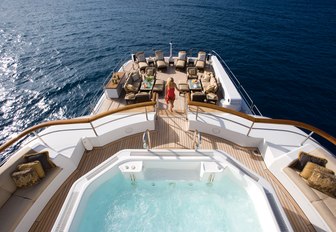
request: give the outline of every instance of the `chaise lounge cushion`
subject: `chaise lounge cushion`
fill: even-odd
[[[176,64],[176,68],[182,69],[185,68],[186,63],[187,55],[186,51],[179,51]]]
[[[153,88],[153,91],[156,92],[163,92],[164,86],[164,81],[160,79],[157,79],[155,82],[155,84]]]
[[[195,62],[195,67],[198,69],[204,69],[205,65],[205,63],[206,53],[202,51],[201,50],[198,54],[198,56]]]
[[[155,55],[156,65],[158,69],[167,68],[167,64],[164,60],[164,56],[162,51],[161,50],[157,50],[156,52],[155,50]]]
[[[148,65],[146,61],[146,60],[144,52],[138,52],[135,54],[138,65],[139,65],[139,69],[141,70],[145,69]]]

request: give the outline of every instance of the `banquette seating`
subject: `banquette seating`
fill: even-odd
[[[298,158],[283,170],[301,191],[315,209],[323,218],[327,225],[330,227],[331,231],[336,231],[336,178],[335,174],[336,168],[336,163],[332,160],[327,160],[323,151],[315,150],[317,154],[313,154],[304,152],[300,152]]]

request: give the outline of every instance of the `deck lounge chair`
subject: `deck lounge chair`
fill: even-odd
[[[194,92],[192,93],[191,94],[191,100],[194,101],[201,102],[205,102],[206,98],[206,96],[204,92]]]
[[[148,67],[148,65],[146,61],[145,54],[144,52],[137,52],[135,55],[136,59],[136,63],[138,64],[140,71],[145,70],[146,67]]]
[[[183,70],[186,66],[187,56],[187,52],[185,51],[179,51],[176,63],[176,69]]]
[[[148,77],[154,77],[152,78],[156,79],[156,68],[154,67],[146,67],[145,70],[145,72],[143,76],[143,80],[147,78]]]
[[[167,64],[164,60],[164,56],[162,51],[161,50],[157,50],[156,52],[155,50],[155,61],[157,69],[165,69],[167,68]]]
[[[197,68],[195,67],[188,67],[187,70],[187,79],[198,79],[197,70]]]
[[[151,92],[138,92],[135,96],[135,101],[136,103],[147,102],[151,100]]]
[[[198,56],[194,63],[196,68],[199,70],[204,70],[206,61],[206,53],[202,51],[200,51],[199,53],[198,51]]]
[[[153,88],[153,92],[155,92],[159,93],[159,94],[163,92],[165,83],[164,80],[158,79],[156,79],[155,84]]]

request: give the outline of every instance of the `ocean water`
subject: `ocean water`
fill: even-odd
[[[200,49],[212,49],[218,52],[226,61],[264,115],[274,118],[284,118],[306,122],[336,136],[336,91],[335,87],[336,69],[336,0],[285,0],[281,1],[261,0],[225,0],[221,1],[195,0],[176,1],[84,0],[33,1],[29,0],[0,0],[0,144],[27,128],[47,120],[70,118],[89,113],[97,98],[103,91],[102,86],[107,76],[119,61],[132,52],[144,49],[149,56],[156,49],[163,49],[168,53],[169,41],[173,41],[175,55],[179,49],[195,49],[194,54]]]

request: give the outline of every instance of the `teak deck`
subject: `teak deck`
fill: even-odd
[[[256,148],[251,148],[241,147],[218,137],[206,134],[202,134],[202,143],[199,149],[218,149],[227,153],[267,180],[273,187],[295,232],[296,231],[316,231],[313,227],[303,212],[286,190],[268,170],[261,156],[255,153]],[[77,169],[60,188],[46,206],[41,213],[29,231],[50,231],[55,221],[70,188],[75,181],[83,175],[119,151],[125,149],[142,149],[142,134],[136,134],[111,143],[103,147],[96,148],[91,151],[86,151]],[[193,132],[186,131],[187,125],[187,121],[184,114],[180,112],[171,113],[165,110],[158,111],[158,118],[156,121],[156,130],[150,132],[152,145],[152,149],[193,149],[192,145],[193,141]]]

